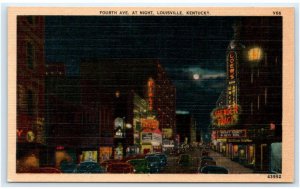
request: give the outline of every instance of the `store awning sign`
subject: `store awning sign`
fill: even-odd
[[[232,138],[245,138],[246,136],[246,129],[237,129],[235,130],[218,130],[217,132],[217,136],[218,140],[219,138],[223,139]]]

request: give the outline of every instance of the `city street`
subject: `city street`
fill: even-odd
[[[167,167],[160,173],[186,173],[188,174],[193,173],[197,173],[198,168],[200,164],[201,156],[201,150],[199,149],[195,149],[185,153],[191,156],[191,162],[189,166],[182,166],[178,165],[178,162],[180,155],[176,156],[169,156],[168,159],[168,163]],[[253,173],[253,170],[245,167],[236,162],[232,161],[227,157],[225,157],[221,154],[218,153],[211,150],[209,152],[209,156],[213,158],[216,162],[216,165],[225,167],[229,170],[229,174],[233,174],[240,173],[244,174],[247,173]]]

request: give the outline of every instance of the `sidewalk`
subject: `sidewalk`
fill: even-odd
[[[253,170],[249,168],[247,168],[240,164],[236,162],[230,160],[232,159],[223,156],[223,155],[211,150],[210,149],[210,154],[209,156],[213,157],[216,162],[216,163],[218,166],[222,166],[228,169],[229,170],[229,174],[238,174],[253,173]]]

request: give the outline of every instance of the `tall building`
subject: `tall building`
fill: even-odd
[[[189,144],[195,142],[196,142],[196,123],[194,118],[193,115],[186,111],[177,111],[176,116],[176,134],[179,135],[180,143],[184,143]]]
[[[44,18],[41,16],[18,16],[17,19],[17,164],[26,156],[34,156],[37,160],[37,166],[39,166],[39,160],[44,158],[42,152],[45,147],[44,124],[44,104],[45,106],[44,97],[44,92],[45,88],[44,83],[44,72],[45,68],[44,57]]]
[[[212,113],[212,125],[213,129],[212,138],[217,150],[237,161],[258,171],[274,171],[271,166],[271,147],[273,143],[281,143],[282,137],[282,18],[278,17],[248,17],[242,19],[234,26],[233,39],[230,43],[227,50],[227,84],[226,88],[222,93],[217,103],[217,107]],[[276,171],[281,173],[280,166]]]
[[[85,106],[80,103],[79,77],[66,75],[66,68],[64,63],[52,63],[46,65],[45,76],[46,74],[45,83],[46,86],[45,95],[46,106],[45,111],[45,122],[47,138],[47,148],[48,164],[54,164],[59,167],[60,161],[71,158],[75,164],[84,160],[84,155],[89,153],[94,154],[94,161],[99,161],[98,152],[99,133],[98,131],[99,127],[98,118],[101,114],[101,110],[98,115],[98,110]]]
[[[156,116],[159,123],[159,129],[169,128],[175,131],[176,92],[175,88],[168,78],[166,73],[160,64],[158,60],[148,59],[101,59],[91,60],[83,60],[80,67],[82,103],[91,105],[92,106],[103,106],[114,105],[114,97],[116,94],[121,96],[132,90],[147,101],[149,107],[149,111],[152,111]]]

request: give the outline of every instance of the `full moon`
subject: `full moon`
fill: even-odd
[[[194,74],[193,77],[194,80],[199,80],[200,76],[199,78],[199,74]]]

